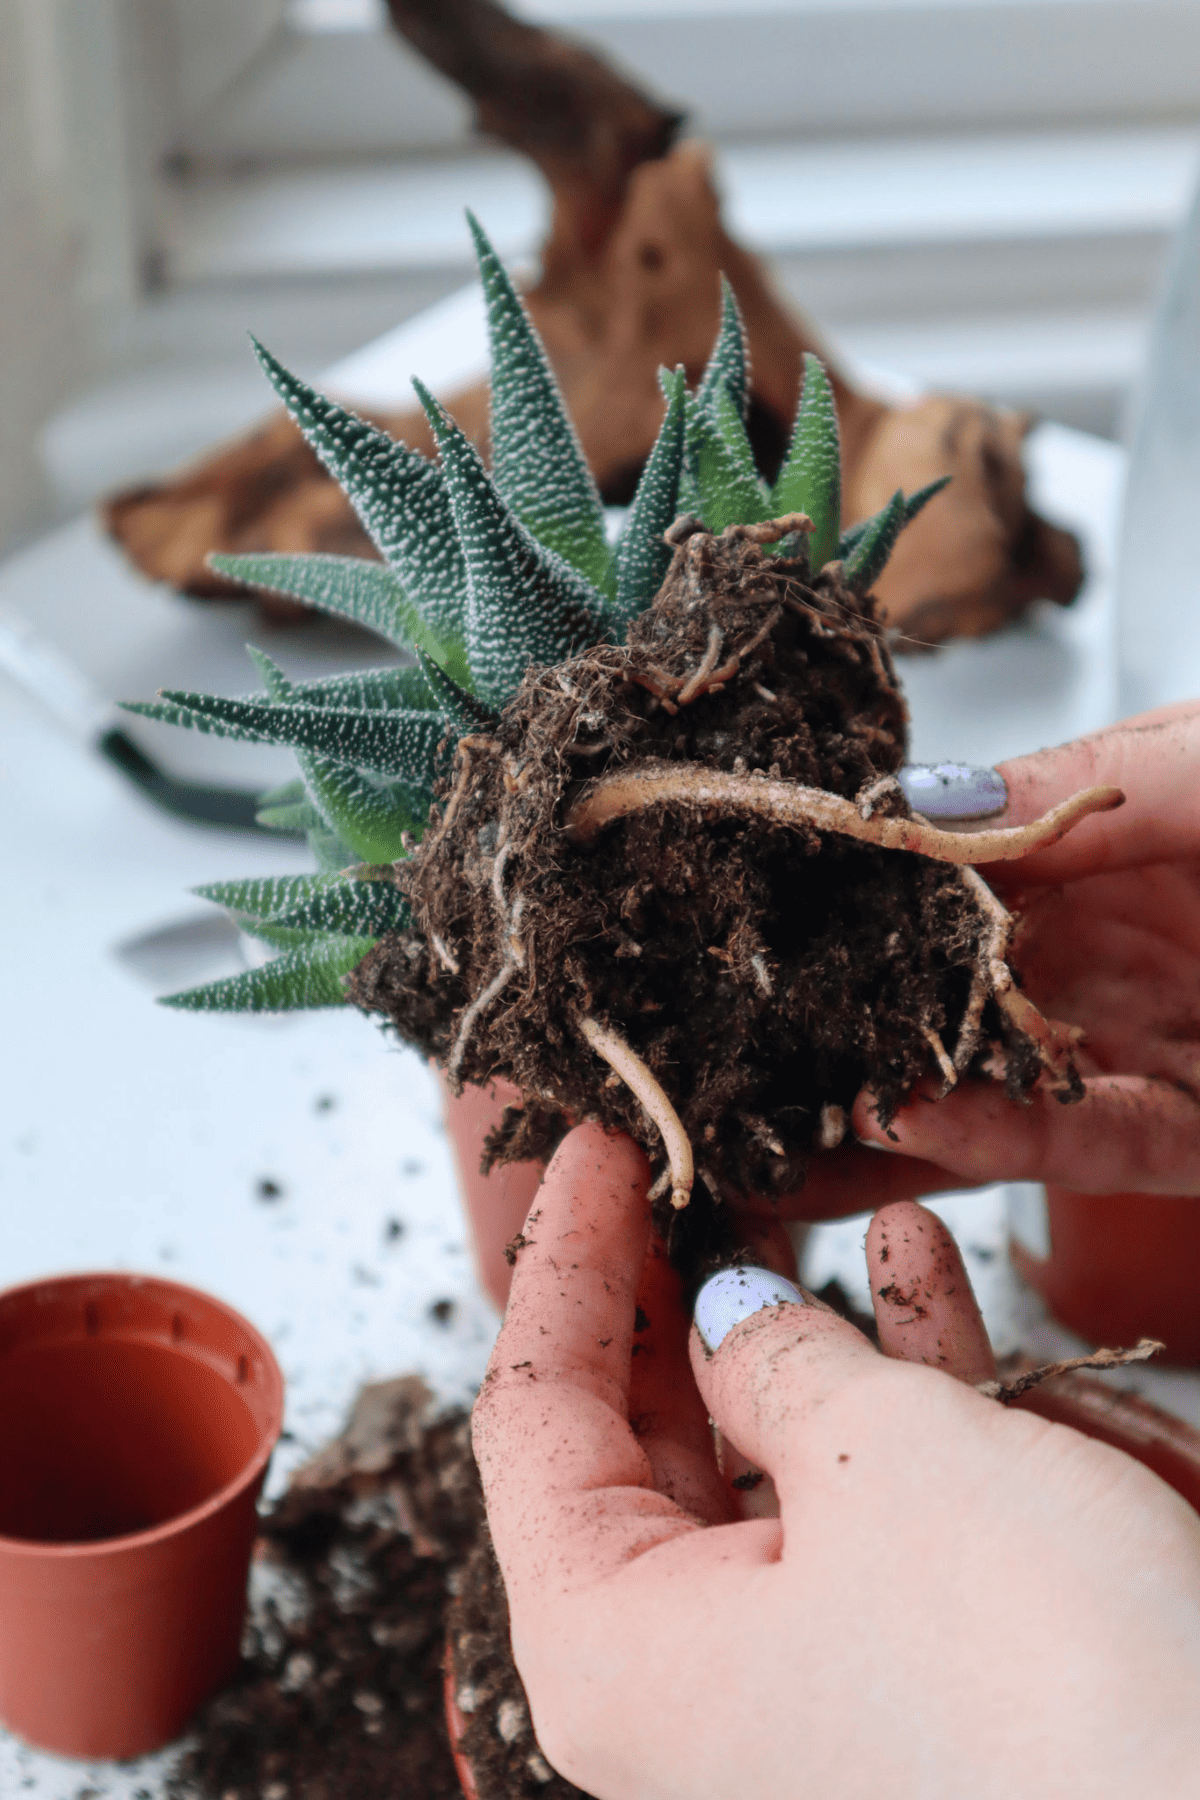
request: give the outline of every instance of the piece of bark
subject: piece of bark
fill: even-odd
[[[464,35],[483,24],[497,35],[491,50],[438,29],[432,0],[396,0],[409,35],[477,98],[481,119],[535,159],[557,186],[553,231],[543,251],[543,273],[526,297],[602,493],[611,504],[629,500],[663,414],[658,368],[683,364],[691,381],[699,378],[717,332],[720,272],[730,279],[746,321],[752,361],[751,434],[760,468],[770,476],[784,451],[798,396],[804,351],[817,350],[830,372],[843,438],[843,523],[850,524],[883,506],[898,486],[909,494],[939,475],[954,479],[904,534],[877,587],[890,625],[914,644],[990,633],[1040,597],[1068,604],[1081,586],[1082,565],[1075,537],[1040,518],[1028,505],[1020,445],[1027,421],[965,397],[936,396],[894,407],[853,388],[811,328],[782,305],[761,265],[724,231],[707,148],[693,141],[656,154],[675,121],[589,54],[507,16],[488,0],[452,0],[445,14]],[[104,509],[107,526],[141,570],[201,598],[235,591],[204,565],[209,551],[318,550],[375,555],[347,502],[286,419],[281,417],[167,482],[117,494]],[[479,382],[448,398],[449,409],[483,453],[487,453],[487,387]],[[523,65],[556,97],[539,129],[526,107],[507,104]],[[370,417],[429,456],[434,448],[424,415],[416,408]],[[262,609],[274,619],[298,618],[306,609],[266,596]],[[597,172],[588,208],[587,168],[594,154]],[[601,239],[593,233],[597,218],[608,221]]]
[[[592,255],[604,246],[617,220],[629,175],[641,162],[665,155],[676,137],[685,115],[648,97],[583,45],[515,18],[492,0],[387,0],[392,23],[423,57],[465,92],[476,105],[476,128],[530,158],[546,178],[555,202],[551,240],[560,255]]]

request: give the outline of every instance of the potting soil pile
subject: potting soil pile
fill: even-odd
[[[472,1767],[479,1800],[566,1800],[582,1792],[553,1772],[537,1747],[509,1644],[507,1604],[487,1533],[465,1412],[439,1413],[420,1378],[406,1377],[363,1389],[345,1433],[301,1473],[261,1522],[241,1675],[202,1711],[167,1789],[171,1800],[454,1800],[463,1793],[452,1758],[445,1719],[443,1671],[447,1633],[453,1648],[459,1705],[467,1720],[461,1746]]]

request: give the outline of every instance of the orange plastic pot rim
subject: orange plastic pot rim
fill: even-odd
[[[153,1285],[193,1297],[230,1318],[255,1342],[263,1357],[271,1403],[268,1418],[261,1431],[261,1442],[251,1458],[237,1475],[201,1503],[154,1527],[109,1538],[65,1543],[10,1537],[0,1532],[0,1547],[6,1556],[76,1558],[120,1555],[179,1535],[223,1509],[262,1476],[283,1427],[284,1380],[275,1355],[263,1334],[230,1304],[193,1285],[123,1270],[59,1272],[0,1291],[0,1302],[59,1283],[112,1282],[122,1285]],[[127,1337],[157,1340],[154,1333],[130,1331]]]

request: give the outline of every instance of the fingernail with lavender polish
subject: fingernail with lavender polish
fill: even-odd
[[[918,812],[930,819],[970,819],[991,817],[1003,811],[1009,802],[1006,782],[996,769],[948,762],[935,765],[921,764],[904,765],[898,772],[897,778],[910,804]]]
[[[784,1304],[807,1305],[807,1300],[799,1288],[781,1276],[758,1266],[739,1265],[718,1271],[708,1278],[699,1290],[694,1307],[694,1323],[707,1350],[713,1353],[734,1326],[758,1311]]]

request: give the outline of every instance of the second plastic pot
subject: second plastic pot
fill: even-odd
[[[1049,1186],[1043,1201],[1036,1187],[1022,1191],[1016,1210],[1010,1208],[1011,1254],[1019,1273],[1041,1294],[1055,1318],[1091,1343],[1113,1346],[1131,1345],[1144,1335],[1163,1341],[1166,1361],[1178,1365],[1200,1365],[1200,1199],[1138,1194],[1088,1195]]]
[[[281,1423],[284,1382],[263,1336],[230,1307],[194,1289],[150,1277],[98,1273],[39,1282],[0,1294],[0,1719],[24,1739],[64,1755],[120,1759],[150,1751],[180,1734],[196,1706],[236,1671],[258,1495]]]

